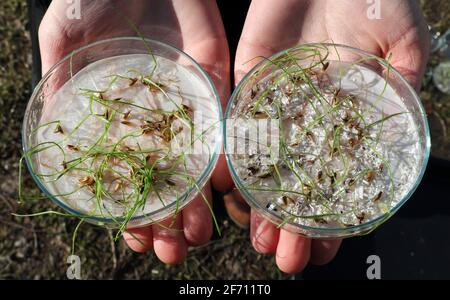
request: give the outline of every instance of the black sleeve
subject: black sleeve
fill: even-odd
[[[29,19],[28,28],[30,33],[32,48],[32,88],[34,89],[41,77],[41,63],[39,45],[38,37],[38,33],[39,25],[45,13],[51,2],[51,0],[27,0],[28,7],[28,11]]]

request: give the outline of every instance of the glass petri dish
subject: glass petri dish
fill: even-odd
[[[198,195],[210,176],[215,166],[222,147],[222,112],[218,94],[210,77],[194,59],[179,49],[159,41],[134,37],[120,37],[95,42],[74,51],[52,67],[38,84],[28,103],[23,121],[22,138],[26,164],[35,182],[47,197],[70,214],[82,218],[88,222],[109,227],[138,227],[158,222],[178,212]],[[54,185],[58,179],[42,171],[44,161],[48,164],[57,159],[58,154],[44,156],[43,143],[48,145],[44,135],[39,132],[45,129],[53,139],[55,133],[61,134],[61,140],[71,139],[73,143],[81,142],[75,146],[61,142],[59,149],[64,147],[64,151],[81,151],[84,155],[99,145],[83,144],[82,139],[89,139],[89,134],[74,133],[76,126],[65,124],[64,116],[73,104],[78,105],[86,95],[99,101],[106,108],[103,116],[91,110],[87,119],[95,118],[86,128],[95,127],[99,117],[112,123],[115,117],[105,115],[114,111],[117,116],[128,117],[131,112],[119,111],[133,100],[118,98],[112,100],[121,102],[108,111],[107,106],[102,100],[105,83],[111,76],[100,76],[112,71],[114,79],[109,82],[109,87],[119,85],[118,89],[125,88],[117,82],[125,80],[130,88],[137,80],[147,74],[158,77],[159,82],[147,82],[148,91],[159,94],[160,103],[164,109],[157,108],[164,113],[170,101],[173,111],[170,120],[178,119],[189,114],[193,130],[191,136],[196,137],[196,143],[189,144],[189,151],[183,152],[188,147],[178,148],[177,157],[183,155],[184,162],[189,160],[182,186],[178,190],[176,179],[164,179],[167,184],[167,192],[176,190],[170,199],[153,206],[142,195],[138,206],[131,196],[117,208],[98,198],[84,200],[90,204],[82,205],[67,195],[77,196],[80,191],[96,185],[95,177],[77,175],[79,185],[74,193],[61,193],[62,188]],[[155,166],[163,159],[158,157],[145,167],[147,171],[151,169],[154,175],[139,175],[141,181],[158,176]],[[141,194],[144,187],[138,192],[132,187],[121,194]],[[101,187],[102,191],[115,201],[109,188]],[[148,196],[157,189],[146,186],[145,190]],[[136,115],[153,113],[150,109],[136,112]],[[198,117],[198,126],[208,126],[200,132],[194,119]],[[143,134],[145,124],[135,127]],[[169,82],[175,82],[176,92],[172,91]],[[147,153],[139,145],[139,153],[134,156]],[[122,157],[113,157],[120,162],[126,159]],[[124,70],[126,66],[134,66],[133,70]],[[184,96],[190,104],[185,107]],[[63,171],[68,168],[64,159]],[[172,73],[168,78],[164,77],[166,72]],[[112,134],[110,130],[107,134],[109,141]],[[175,136],[172,126],[172,120],[170,132]],[[51,141],[52,145],[58,143],[56,139]],[[111,149],[111,145],[106,145],[104,149]],[[186,87],[189,87],[188,93],[184,93]],[[80,136],[80,141],[72,136]],[[50,115],[59,120],[52,120]],[[119,151],[136,151],[137,149]],[[69,167],[70,171],[78,169]],[[131,106],[137,110],[139,106]],[[140,69],[143,73],[138,75]]]
[[[361,50],[338,44],[321,43],[302,45],[282,51],[260,61],[241,81],[232,95],[225,114],[224,135],[224,147],[228,165],[234,182],[248,204],[276,225],[308,237],[317,238],[342,238],[369,233],[393,215],[412,195],[422,179],[430,154],[430,135],[426,115],[419,98],[407,81],[386,61]],[[380,134],[374,134],[375,127]]]

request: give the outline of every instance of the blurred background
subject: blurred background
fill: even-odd
[[[50,215],[30,218],[18,218],[11,215],[12,212],[26,213],[43,211],[53,207],[49,199],[19,206],[17,202],[18,180],[18,170],[21,146],[21,124],[26,105],[31,93],[31,73],[32,59],[27,0],[7,0],[0,2],[0,279],[65,279],[68,265],[65,258],[70,255],[72,234],[77,222]],[[222,231],[222,237],[215,235],[208,245],[190,249],[188,257],[184,263],[174,266],[163,265],[153,254],[137,254],[128,249],[123,241],[114,242],[112,232],[86,223],[81,226],[77,240],[75,252],[82,260],[81,275],[83,279],[286,279],[291,277],[277,270],[273,257],[259,254],[253,250],[248,237],[248,232],[235,226],[225,215],[218,200],[215,209],[217,213]],[[432,34],[432,53],[423,83],[422,99],[428,113],[432,134],[434,164],[447,170],[450,166],[450,94],[450,0],[420,0]],[[26,193],[35,194],[40,193],[28,173],[24,179]]]

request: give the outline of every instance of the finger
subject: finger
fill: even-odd
[[[224,154],[220,154],[219,157],[217,164],[212,174],[211,179],[212,187],[216,190],[225,193],[231,190],[234,186],[234,185],[233,181],[229,172],[228,166],[226,162],[226,159]]]
[[[306,1],[287,0],[278,2],[275,6],[272,0],[261,0],[252,2],[248,11],[243,30],[239,42],[235,62],[235,84],[237,84],[248,71],[261,60],[261,56],[267,57],[279,51],[293,46],[298,43],[299,37],[302,30],[302,24],[301,20],[306,9]]]
[[[251,213],[251,225],[250,236],[252,244],[256,251],[260,253],[267,254],[272,254],[276,252],[279,239],[280,231],[275,225],[263,217],[259,215],[256,211],[252,210]]]
[[[319,240],[312,240],[311,249],[311,253],[310,262],[315,265],[324,265],[330,262],[336,255],[338,251],[341,244],[342,240],[338,239],[339,240],[323,240],[317,239]]]
[[[390,63],[401,73],[417,92],[420,90],[421,85],[421,81],[425,71],[429,55],[429,48],[430,41],[429,32],[424,22],[423,22],[402,36],[400,40],[390,47],[389,52],[392,54]]]
[[[277,52],[276,50],[265,46],[260,42],[254,41],[249,37],[245,37],[243,33],[239,41],[234,67],[234,85],[237,86],[244,76],[255,66],[262,60],[262,57],[269,57],[273,54]],[[244,33],[245,31],[245,25],[244,27]]]
[[[169,264],[175,264],[179,263],[183,261],[187,254],[187,243],[185,239],[184,235],[181,229],[183,228],[182,219],[181,214],[177,214],[175,221],[172,217],[152,226],[153,240],[154,251],[159,259],[163,262]]]
[[[210,207],[212,208],[212,197],[210,184],[208,183],[202,190],[203,196],[199,193],[194,200],[185,207],[182,212],[184,235],[186,240],[189,245],[196,246],[206,243],[211,237],[213,228]],[[208,204],[205,202],[208,201]]]
[[[281,271],[288,273],[295,273],[299,272],[305,268],[308,262],[310,257],[311,245],[311,240],[298,234],[293,233],[281,228],[278,245],[276,251],[276,262]]]
[[[153,249],[153,242],[152,225],[138,228],[131,228],[126,231],[123,236],[126,243],[132,250],[136,252],[143,253],[149,251]]]

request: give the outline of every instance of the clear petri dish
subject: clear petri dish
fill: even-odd
[[[121,37],[99,41],[77,49],[53,66],[38,84],[28,103],[23,123],[22,138],[26,164],[35,182],[48,198],[69,213],[89,222],[110,227],[137,227],[158,222],[177,213],[200,193],[210,176],[222,147],[222,112],[218,94],[210,77],[194,59],[179,49],[159,41],[134,37]]]
[[[430,135],[426,116],[420,100],[415,91],[400,74],[387,61],[360,50],[342,45],[322,43],[301,45],[282,51],[260,61],[241,81],[232,95],[225,114],[224,135],[225,154],[235,184],[249,205],[275,224],[288,230],[313,238],[341,238],[369,233],[393,215],[411,196],[419,184],[426,168],[430,152]]]

